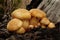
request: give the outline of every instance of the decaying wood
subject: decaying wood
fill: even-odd
[[[44,0],[39,4],[40,5],[36,8],[41,9],[47,13],[47,17],[53,22],[55,23],[60,22],[60,0],[50,0],[52,1],[48,0]]]

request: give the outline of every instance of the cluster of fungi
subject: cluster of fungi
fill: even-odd
[[[19,34],[21,34],[25,33],[25,32],[35,28],[41,27],[42,28],[51,28],[49,29],[54,28],[55,28],[55,24],[50,21],[49,20],[46,16],[46,13],[39,9],[33,9],[29,10],[29,11],[25,9],[19,9],[21,8],[17,9],[11,13],[11,15],[12,19],[8,22],[7,27],[8,30],[10,31],[14,31]]]

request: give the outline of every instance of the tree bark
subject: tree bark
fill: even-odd
[[[39,4],[40,5],[36,8],[41,9],[46,12],[47,16],[49,19],[50,20],[55,23],[60,22],[60,0],[44,0]]]

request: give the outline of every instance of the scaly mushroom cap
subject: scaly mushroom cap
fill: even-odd
[[[31,17],[31,13],[29,13],[29,11],[25,9],[17,9],[11,13],[11,15],[13,18],[24,19],[30,19]]]
[[[46,18],[44,18],[39,22],[45,25],[47,25],[51,22]]]
[[[30,11],[31,15],[40,19],[44,17],[46,17],[46,13],[39,9],[31,9]]]
[[[21,27],[23,23],[21,20],[15,18],[15,19],[10,20],[7,25],[7,29],[10,31],[15,31]]]

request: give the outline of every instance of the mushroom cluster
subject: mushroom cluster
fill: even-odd
[[[32,9],[29,11],[25,9],[19,9],[21,8],[17,9],[11,13],[11,15],[12,19],[8,22],[7,27],[8,30],[11,31],[15,31],[17,33],[22,34],[29,30],[40,27],[41,25],[41,28],[55,28],[55,24],[50,21],[49,20],[46,16],[46,13],[39,9]]]

